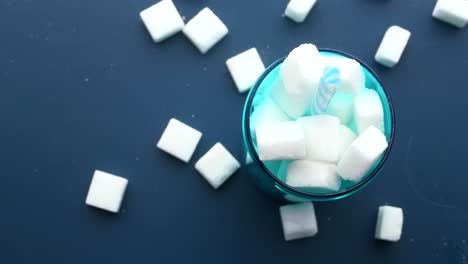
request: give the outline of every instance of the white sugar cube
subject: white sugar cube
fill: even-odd
[[[387,67],[393,67],[399,62],[402,55],[406,47],[410,37],[411,33],[407,30],[398,26],[391,26],[386,32],[375,55],[375,60],[379,63]]]
[[[354,141],[348,148],[343,155],[337,166],[337,172],[343,179],[358,182],[364,177],[378,160],[387,148],[388,144],[385,135],[378,129],[373,126],[371,126]]]
[[[336,166],[332,164],[321,162],[302,160],[292,162],[288,167],[287,174],[287,179],[286,183],[292,187],[299,188],[311,188],[316,189],[320,191],[339,191],[341,184],[341,179],[338,175],[336,171]]]
[[[359,62],[353,59],[344,57],[334,56],[321,56],[324,63],[324,67],[328,67],[337,68],[339,71],[340,82],[338,84],[336,88],[336,92],[355,94],[359,94],[365,86],[365,75]]]
[[[240,168],[240,164],[231,154],[221,143],[216,143],[206,154],[199,159],[195,165],[195,169],[209,182],[212,187],[216,189],[220,186],[233,174]]]
[[[304,158],[306,153],[304,132],[300,124],[294,121],[289,121],[267,125],[257,126],[256,131],[257,146],[260,160],[266,161],[269,160],[287,160],[300,159]]]
[[[294,240],[308,237],[312,237],[318,233],[318,227],[313,204],[309,202],[293,204],[282,206],[280,208],[280,213],[284,237],[286,241]]]
[[[202,136],[202,133],[195,129],[189,126],[174,118],[171,118],[169,122],[157,144],[158,148],[175,157],[187,163],[191,158]]]
[[[228,29],[224,23],[208,8],[204,8],[194,17],[187,23],[183,29],[183,32],[199,50],[203,55],[228,34]]]
[[[348,148],[357,137],[357,135],[349,128],[341,124],[338,142],[338,160],[340,160]]]
[[[255,83],[260,76],[264,71],[265,67],[258,52],[256,48],[252,48],[226,60],[226,64],[231,76],[234,81],[239,92],[242,93],[248,91]]]
[[[369,126],[374,126],[384,132],[384,116],[382,103],[378,94],[375,90],[369,89],[365,89],[362,93],[355,97],[354,106],[354,119],[358,133],[360,134],[366,130]]]
[[[306,145],[307,159],[313,161],[336,162],[338,158],[338,140],[340,129],[340,120],[336,117],[328,115],[319,115],[315,116],[302,117],[297,120],[302,126],[304,130]]]
[[[144,23],[154,42],[158,43],[164,40],[182,30],[184,26],[184,23],[172,0],[163,0],[140,12],[140,17],[143,22]]]
[[[340,119],[341,123],[346,125],[350,123],[353,117],[354,95],[346,93],[341,93],[337,92],[332,98],[326,110],[326,114],[338,117]]]
[[[288,95],[308,95],[312,94],[317,90],[323,70],[322,58],[316,46],[312,44],[303,44],[292,50],[288,55],[281,66],[280,71],[280,76],[283,82],[285,90]]]
[[[401,237],[403,224],[403,211],[401,208],[390,206],[380,206],[378,210],[378,216],[376,225],[375,236],[376,239],[384,240],[394,242],[399,241]]]
[[[118,213],[128,184],[128,180],[127,179],[97,170],[94,173],[89,189],[86,199],[86,204],[88,205],[115,213]]]
[[[290,117],[294,119],[304,115],[310,107],[312,99],[312,94],[299,95],[295,95],[287,94],[282,80],[278,78],[271,88],[270,95],[275,102],[282,110],[285,113]]]
[[[438,0],[433,11],[432,16],[435,18],[459,28],[462,28],[466,26],[468,22],[468,1],[464,0]]]
[[[285,15],[292,20],[298,23],[302,23],[306,18],[310,11],[313,7],[315,4],[317,0],[290,0],[290,1],[287,6],[285,11]]]
[[[268,125],[282,122],[286,121],[290,121],[291,119],[276,103],[269,98],[265,98],[263,101],[256,106],[250,118],[250,130],[252,135],[255,135],[256,127],[262,125]]]

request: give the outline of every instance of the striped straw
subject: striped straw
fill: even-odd
[[[313,100],[311,107],[311,115],[318,115],[324,113],[327,108],[329,103],[336,92],[336,88],[341,81],[340,76],[340,72],[338,68],[332,67],[325,67],[319,86],[317,93]]]

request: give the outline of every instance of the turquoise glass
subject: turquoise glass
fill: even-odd
[[[395,120],[393,108],[391,100],[374,71],[357,58],[341,51],[328,49],[320,49],[321,54],[327,56],[339,56],[351,58],[356,60],[360,63],[366,79],[366,88],[372,89],[376,91],[380,97],[383,106],[384,114],[384,123],[385,133],[389,146],[385,152],[369,171],[366,176],[356,183],[348,181],[344,181],[340,190],[335,192],[316,191],[315,193],[301,189],[290,187],[285,182],[287,162],[275,161],[264,162],[260,161],[257,152],[257,148],[254,137],[250,132],[250,117],[257,105],[269,97],[269,90],[275,83],[278,77],[280,68],[284,60],[284,58],[278,60],[268,67],[251,90],[248,96],[244,107],[242,124],[244,142],[247,154],[251,156],[253,162],[247,166],[248,173],[260,189],[276,198],[284,200],[296,202],[307,201],[327,201],[339,199],[346,197],[360,190],[366,186],[374,179],[381,169],[391,150],[393,143],[395,127]]]

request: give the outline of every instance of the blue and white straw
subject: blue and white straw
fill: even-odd
[[[317,115],[321,114],[325,112],[330,102],[336,91],[336,88],[341,81],[340,76],[340,72],[338,68],[326,66],[324,70],[319,86],[316,96],[315,96],[311,106],[311,115]]]

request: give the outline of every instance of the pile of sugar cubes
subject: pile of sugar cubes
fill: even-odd
[[[366,77],[360,63],[351,58],[321,54],[313,44],[303,44],[291,51],[280,67],[278,78],[266,96],[255,107],[251,115],[251,132],[256,141],[259,159],[267,164],[272,161],[281,162],[277,173],[284,168],[285,176],[277,176],[290,186],[314,193],[335,192],[347,187],[342,182],[347,182],[348,186],[357,183],[364,178],[386,150],[388,144],[384,129],[384,114],[382,102],[379,95],[375,90],[366,88]]]

